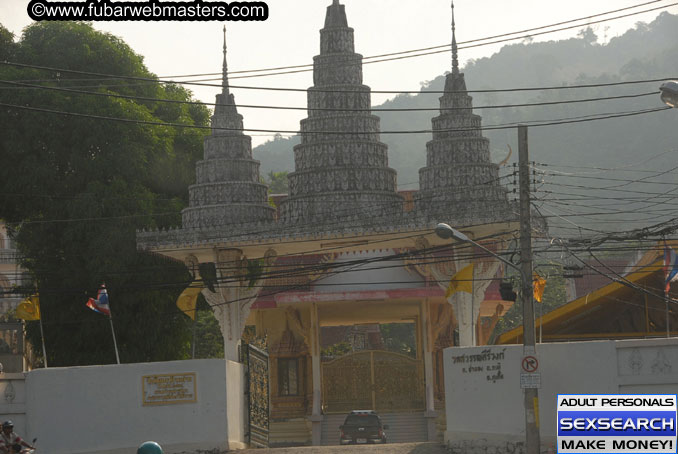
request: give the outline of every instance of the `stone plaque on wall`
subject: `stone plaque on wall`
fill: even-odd
[[[142,402],[144,406],[151,405],[167,405],[197,402],[197,382],[195,373],[185,373],[181,374],[146,375],[142,377]]]

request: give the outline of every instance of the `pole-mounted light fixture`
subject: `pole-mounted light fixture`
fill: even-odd
[[[660,86],[661,96],[661,100],[667,105],[673,108],[678,108],[678,81],[667,81]]]

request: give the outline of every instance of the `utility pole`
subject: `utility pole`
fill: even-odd
[[[518,128],[519,150],[519,187],[520,209],[520,237],[522,281],[521,295],[523,306],[523,334],[524,356],[536,355],[535,345],[534,312],[533,301],[533,272],[531,234],[530,172],[529,165],[528,140],[528,128],[521,124]],[[538,388],[525,388],[524,393],[525,427],[526,431],[526,454],[540,454],[540,437],[537,418],[538,414]]]

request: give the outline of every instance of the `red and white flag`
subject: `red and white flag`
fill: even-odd
[[[97,299],[89,298],[86,304],[87,307],[95,311],[106,315],[110,317],[111,314],[109,304],[108,296],[105,284],[102,284],[100,288],[97,293]]]

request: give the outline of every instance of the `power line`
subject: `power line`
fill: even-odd
[[[657,154],[637,162],[623,166],[611,168],[592,166],[578,166],[547,163],[535,163],[535,169],[543,170],[538,166],[545,167],[569,168],[574,169],[597,170],[602,172],[596,172],[596,174],[612,171],[633,172],[645,172],[656,173],[661,171],[659,170],[636,169],[636,167],[668,154],[678,152],[678,149],[672,149]],[[557,172],[566,175],[578,175],[572,173],[555,171],[551,170],[553,172]],[[584,174],[593,174],[593,172],[587,172]]]
[[[590,19],[633,9],[663,1],[665,0],[654,0],[634,5],[627,7],[587,16],[542,26],[506,33],[470,40],[457,42],[460,45],[469,44],[524,33],[535,31]],[[451,48],[451,43],[433,46],[403,51],[393,52],[364,57],[363,59],[370,59],[386,57],[438,49]],[[229,74],[242,74],[256,72],[275,71],[279,70],[305,68],[314,64],[305,64],[303,65],[295,65],[270,68],[247,70],[229,71]],[[208,73],[204,74],[198,74],[171,76],[165,76],[165,78],[186,77],[197,77],[217,75],[221,75],[221,73]],[[591,25],[589,24],[581,24],[578,26]],[[661,8],[673,6],[674,5],[668,5]],[[634,13],[641,14],[645,12]],[[521,36],[520,39],[525,38]]]
[[[334,268],[343,267],[347,267],[349,269],[330,273],[333,275],[345,272],[351,272],[353,268],[360,265],[377,261],[383,261],[385,257],[380,257],[373,259],[365,259],[361,260],[356,263],[343,263],[339,265],[335,265]],[[217,306],[226,305],[242,301],[248,301],[252,299],[250,296],[229,301],[220,304],[210,305],[212,308]],[[385,259],[392,259],[396,257],[404,258],[413,255],[412,251],[404,253],[398,253],[390,255]],[[160,317],[167,316],[173,316],[182,313],[182,311],[177,310],[169,312],[157,314],[155,315]],[[265,295],[254,297],[257,298],[271,296],[279,293],[291,291],[288,287],[287,289],[271,292]],[[55,322],[51,322],[55,324],[78,323],[89,322],[89,320],[84,320],[85,321]],[[328,277],[326,274],[315,279],[315,281]],[[304,287],[308,285],[308,283],[303,284],[294,286],[292,287]],[[451,247],[447,245],[443,247]],[[435,249],[440,247],[430,248]]]
[[[620,192],[636,194],[656,195],[661,196],[667,195],[665,192],[656,192],[635,190],[614,188],[596,187],[592,186],[578,185],[564,183],[548,182],[549,181],[542,183],[550,186],[565,187],[584,190],[588,191],[595,190],[605,191]],[[542,191],[546,193],[551,193],[551,191]]]
[[[100,217],[54,219],[26,220],[21,222],[22,225],[47,224],[53,222],[58,223],[92,221],[98,221],[118,219],[169,216],[181,215],[181,211],[175,212],[155,213]],[[473,191],[479,187],[489,186],[509,176],[509,175],[501,177],[495,178],[479,184],[471,185],[455,190],[451,190],[447,189],[435,191],[432,194],[425,197],[420,197],[416,200],[424,201],[431,200],[442,192],[448,195],[462,194]],[[346,208],[343,210],[334,210],[332,218],[338,219],[338,222],[332,223],[324,223],[318,224],[316,221],[311,228],[315,230],[319,225],[325,227],[333,224],[344,225],[347,223],[345,216],[351,213],[355,213],[355,208]],[[360,207],[366,209],[375,208],[382,208],[392,206],[395,208],[401,208],[404,201],[398,200],[393,202],[384,202],[364,205]],[[249,222],[236,223],[215,224],[211,227],[225,227],[250,226],[257,223]],[[384,217],[393,217],[398,210],[394,210],[377,216],[373,216],[368,220],[372,222],[376,219],[380,219]],[[280,227],[290,227],[294,228],[296,233],[296,225],[292,224],[280,223],[277,228],[269,231],[272,232],[281,233]],[[414,208],[409,211],[403,211],[403,215],[407,218],[407,213],[417,212],[416,203]],[[475,198],[474,201],[496,201],[493,199],[481,199]],[[246,235],[258,234],[263,232],[248,232]],[[241,201],[244,203],[255,203],[259,201]],[[335,202],[340,202],[344,199],[336,199]]]
[[[265,298],[276,294],[288,292],[295,288],[306,287],[309,285],[317,285],[315,282],[339,273],[355,271],[351,268],[365,263],[367,261],[359,261],[362,263],[354,263],[356,262],[340,264],[343,266],[348,266],[349,269],[342,271],[329,273],[318,277],[311,282],[280,289],[255,297],[256,298]],[[100,320],[94,319],[90,320],[72,321],[65,322],[61,321],[47,323],[56,325],[61,324],[69,324],[80,323],[97,322]],[[159,314],[156,315],[161,317],[178,315],[183,312],[176,310],[173,311]],[[227,301],[221,304],[230,304],[246,300],[250,300],[252,298],[240,298],[232,301]],[[601,274],[611,279],[611,277],[590,266],[586,262],[582,261],[588,267],[598,274]],[[398,255],[403,256],[403,254],[395,254],[386,258],[387,260],[391,260]],[[384,257],[374,259],[383,261]],[[653,295],[651,292],[641,289],[650,294]],[[412,255],[410,252],[404,255]],[[212,308],[219,305],[211,305]],[[578,257],[574,256],[579,260],[581,261]],[[449,261],[448,257],[445,261]],[[183,283],[183,285],[187,285],[187,283]],[[444,247],[451,247],[448,245]],[[563,246],[567,248],[564,244]]]
[[[564,85],[537,87],[518,87],[493,89],[445,91],[421,90],[417,91],[389,90],[368,90],[373,94],[434,94],[479,93],[519,92],[532,91],[561,90],[594,88],[664,82],[676,76],[667,76],[657,79],[649,79],[625,81],[603,83]],[[162,80],[152,78],[118,75],[82,71],[5,61],[0,61],[0,65],[8,65],[27,68],[45,70],[61,73],[69,73],[98,76],[110,79],[133,80],[145,81],[154,84],[159,83],[181,85],[193,85],[219,88],[223,88],[221,83],[210,84],[197,82]],[[242,86],[229,84],[229,88],[255,90],[301,92],[306,93],[310,91],[321,93],[355,93],[355,90],[307,88],[262,87],[250,86]],[[59,82],[66,82],[74,79],[64,79]],[[15,82],[22,82],[21,80]]]
[[[267,279],[273,279],[289,277],[306,277],[315,275],[319,271],[325,270],[333,267],[335,262],[314,262],[310,263],[300,262],[290,262],[288,263],[273,264],[269,266],[270,272],[263,274]],[[641,239],[635,240],[616,240],[617,243],[634,243],[630,245],[614,246],[596,246],[586,245],[579,248],[570,246],[570,251],[581,252],[621,253],[638,252],[663,252],[664,248],[657,245],[657,240]],[[427,265],[440,263],[451,260],[467,261],[482,258],[491,258],[485,253],[474,250],[468,251],[473,247],[458,245],[453,255],[438,255],[420,258],[407,263],[369,268],[369,270],[376,270],[407,267],[411,262],[420,265]],[[413,257],[426,253],[447,253],[453,248],[452,244],[409,251]],[[516,231],[507,231],[486,236],[482,241],[484,245],[489,246],[504,243],[511,240],[504,240],[486,241],[500,235],[504,236],[509,233],[516,233]],[[247,274],[239,274],[226,278],[217,278],[215,282],[228,283],[251,277]],[[118,271],[104,271],[105,276],[126,276],[139,274],[139,270],[126,272]],[[217,269],[222,272],[233,271],[241,271],[242,267],[218,265]],[[535,253],[542,255],[551,252],[551,245],[545,248],[535,248]],[[370,259],[386,262],[401,260],[401,258],[394,259],[390,257],[376,257]],[[626,269],[634,263],[630,261],[622,265],[607,264],[613,268]],[[140,268],[144,272],[165,269],[159,266]],[[654,266],[649,264],[643,269],[663,270],[663,265]],[[503,256],[511,256],[515,253],[510,250],[496,252]],[[276,258],[303,258],[292,254],[287,254]],[[48,269],[38,270],[41,276],[49,275]],[[184,285],[186,281],[171,281],[172,285]],[[361,259],[357,259],[350,264],[360,264]],[[667,238],[671,241],[678,240],[678,238]],[[651,244],[647,246],[642,246],[643,242]]]
[[[365,113],[376,112],[419,112],[434,111],[438,112],[455,111],[464,111],[470,109],[463,107],[442,107],[404,108],[319,108],[287,106],[234,104],[238,108],[262,109],[275,110],[295,110],[313,112]],[[32,88],[102,97],[107,97],[140,101],[146,101],[176,104],[219,106],[232,106],[232,104],[204,103],[197,101],[172,100],[168,99],[146,97],[78,90],[67,88],[30,84],[5,80],[0,80],[0,82],[21,87]],[[567,100],[534,102],[530,103],[496,105],[474,106],[472,110],[496,109],[525,107],[533,107],[566,104],[571,104],[623,99],[630,99],[651,96],[657,96],[657,91],[650,92],[601,97]]]
[[[634,179],[616,178],[582,175],[567,175],[552,173],[547,173],[545,172],[540,175],[555,177],[563,177],[577,179],[592,179],[598,181],[612,181],[623,182],[627,185],[640,183],[644,184],[667,185],[676,186],[678,183],[662,181],[648,181],[644,178]],[[658,177],[667,173],[672,173],[676,168],[656,173],[647,177],[648,178]],[[601,187],[601,189],[608,189],[621,187],[623,186],[613,186]]]
[[[492,41],[488,42],[469,45],[459,47],[460,50],[491,45],[533,37],[582,27],[582,24],[579,24],[546,31]],[[406,59],[449,52],[449,50],[435,50],[431,51],[419,53],[411,55],[405,55],[364,62],[362,64],[369,64]],[[603,19],[595,21],[589,21],[586,25],[596,24],[629,17],[666,8],[677,5],[678,3],[673,3],[667,5],[638,12],[623,15],[611,18]],[[231,79],[237,79],[272,76],[290,74],[313,71],[313,67],[308,69],[301,69],[288,71],[272,72],[264,74],[255,74],[231,77]]]
[[[423,249],[409,250],[404,254],[409,254],[411,261],[402,264],[365,268],[361,271],[408,267],[411,262],[420,265],[429,265],[454,260],[459,260],[463,261],[481,258],[490,258],[486,253],[477,251],[468,246],[461,246],[451,255],[439,255],[431,256],[421,255],[438,252],[447,253],[453,245],[444,245]],[[304,263],[296,262],[291,263],[273,264],[268,269],[278,268],[282,271],[271,271],[258,275],[267,279],[273,279],[289,277],[312,277],[319,271],[327,270],[338,266],[333,262]],[[653,241],[649,247],[643,247],[639,245],[619,247],[596,247],[589,245],[581,250],[587,252],[594,250],[607,253],[614,252],[663,251],[663,247],[657,245],[657,241]],[[362,264],[366,261],[383,262],[388,262],[402,259],[402,257],[386,256],[363,259],[358,259],[347,262],[338,262],[341,266]],[[224,284],[250,278],[250,274],[237,274],[224,278],[216,278],[215,283]],[[485,240],[506,234],[506,232],[486,236],[481,240],[486,246],[497,243],[503,244],[506,240],[495,241],[489,243]],[[107,280],[112,276],[136,275],[140,272],[136,270],[132,272],[106,272]],[[242,268],[238,266],[226,266],[220,265],[216,268],[221,272],[230,271],[237,271],[241,273]],[[174,281],[166,285],[186,285],[185,281]],[[648,266],[643,269],[661,270],[663,266]],[[508,250],[497,253],[501,255],[512,256],[513,252]],[[544,249],[536,249],[537,253],[541,254],[549,251],[550,247]],[[625,270],[630,264],[617,266]],[[416,261],[412,260],[412,256],[421,256]],[[147,267],[151,269],[160,269],[157,267]],[[44,277],[45,271],[39,272]],[[577,249],[570,246],[570,250]],[[140,288],[149,288],[145,286]]]
[[[623,8],[613,10],[584,17],[519,31],[466,41],[460,43],[460,49],[464,49],[496,44],[540,35],[553,33],[580,27],[620,19],[663,9],[678,5],[678,2],[654,8],[596,21],[589,21],[585,24],[581,24],[509,38],[484,43],[480,42],[527,32],[531,32],[566,24],[603,16],[644,6],[659,2],[664,0],[655,0]],[[450,51],[451,44],[389,53],[366,57],[363,58],[369,60],[384,57],[394,57],[365,62],[364,64],[376,63],[435,54]],[[274,71],[286,69],[307,68],[299,70],[266,74],[255,74],[231,77],[233,79],[266,76],[311,71],[313,64],[308,64],[271,68],[235,71],[228,74]],[[175,76],[176,77],[193,77],[199,75]],[[170,83],[182,84],[187,82],[174,81]],[[414,53],[428,50],[433,52]],[[435,50],[433,49],[445,48],[445,50]],[[97,76],[102,74],[91,73]],[[412,53],[415,55],[402,55]],[[146,78],[134,78],[142,80]]]
[[[112,117],[63,111],[4,103],[0,103],[0,106],[21,110],[70,116],[143,125],[210,130],[254,132],[260,132],[276,134],[281,133],[308,135],[318,134],[337,135],[361,134],[365,132],[359,131],[297,131],[264,129],[242,128],[244,129],[170,123]],[[672,109],[668,106],[661,107],[614,113],[604,113],[563,119],[524,121],[517,123],[475,128],[461,128],[433,130],[429,129],[419,130],[381,131],[380,134],[426,134],[446,132],[482,131],[492,130],[513,129],[520,124],[530,124],[534,127],[548,126],[577,123],[639,115]]]

